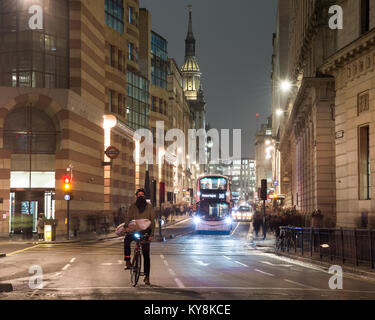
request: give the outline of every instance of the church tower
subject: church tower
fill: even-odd
[[[194,115],[195,129],[205,129],[205,104],[203,90],[201,84],[201,74],[199,66],[196,58],[195,49],[196,45],[196,41],[194,37],[192,23],[192,7],[193,6],[189,5],[189,18],[188,31],[187,36],[185,40],[185,61],[181,69],[183,77],[183,87],[184,93],[189,104],[190,108]]]

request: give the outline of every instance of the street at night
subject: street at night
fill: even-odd
[[[238,300],[283,299],[303,300],[316,299],[375,299],[375,280],[364,280],[356,276],[344,277],[343,290],[330,290],[328,283],[330,276],[327,271],[320,267],[281,257],[261,249],[255,249],[247,239],[250,225],[246,223],[238,223],[231,235],[197,235],[193,233],[193,222],[189,219],[167,229],[166,236],[173,234],[175,237],[164,242],[153,242],[151,248],[151,286],[146,286],[141,282],[135,289],[130,285],[130,271],[124,271],[123,250],[123,240],[119,238],[87,243],[53,244],[44,244],[24,246],[24,251],[12,254],[3,261],[0,273],[0,282],[12,283],[14,292],[0,294],[0,299],[114,299],[135,300],[139,299],[156,300]],[[43,289],[30,290],[28,266],[39,265],[43,268]]]
[[[32,311],[40,317],[56,316],[61,307],[48,314],[45,305],[89,304],[107,311],[106,320],[121,309],[126,319],[133,310],[137,318],[218,319],[256,318],[253,311],[261,312],[263,317],[304,317],[320,311],[319,304],[327,304],[332,312],[343,311],[351,300],[372,302],[375,297],[375,4],[370,0],[0,0],[0,305],[10,306],[13,312]],[[293,307],[310,304],[301,314]],[[23,303],[32,307],[14,307]],[[331,306],[342,303],[336,310]]]

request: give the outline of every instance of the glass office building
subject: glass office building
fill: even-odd
[[[69,15],[68,8],[68,1],[33,0],[31,4],[30,0],[0,0],[0,86],[15,87],[50,88],[68,88],[69,69],[68,62],[69,53],[68,48],[69,30],[68,19]]]

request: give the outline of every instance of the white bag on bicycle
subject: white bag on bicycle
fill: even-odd
[[[151,221],[148,219],[136,219],[138,220],[133,220],[128,224],[128,228],[133,232],[145,231],[146,230],[151,226]]]
[[[125,223],[120,224],[117,228],[116,227],[115,234],[119,236],[124,236],[125,234]]]

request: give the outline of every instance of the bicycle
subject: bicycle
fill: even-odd
[[[276,249],[279,250],[285,251],[286,247],[289,253],[290,248],[294,248],[295,246],[295,240],[292,233],[292,229],[289,227],[288,226],[288,230],[284,229],[280,229],[280,233],[276,240]]]
[[[141,270],[141,264],[142,260],[141,255],[141,245],[143,241],[148,241],[149,235],[144,233],[143,237],[140,233],[136,233],[133,235],[136,241],[136,245],[134,251],[133,259],[132,259],[130,272],[131,276],[131,283],[133,287],[135,287],[139,281],[139,277],[144,274]]]

